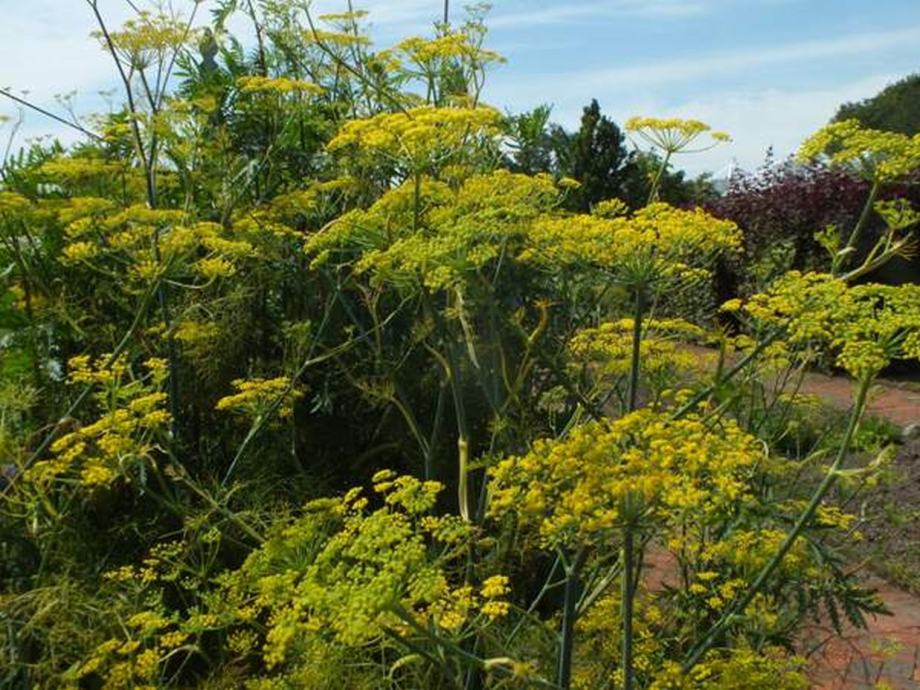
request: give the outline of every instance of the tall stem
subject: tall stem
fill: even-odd
[[[634,672],[633,665],[633,617],[635,590],[635,583],[633,578],[634,532],[632,525],[628,524],[624,529],[624,538],[622,550],[621,597],[622,639],[622,652],[623,686],[624,690],[632,690]]]
[[[635,306],[634,310],[631,359],[628,398],[628,411],[632,412],[638,407],[638,393],[640,378],[640,363],[642,332],[642,322],[644,310],[644,287],[638,286],[635,292]]]
[[[646,203],[650,204],[657,199],[660,183],[668,164],[671,156],[671,152],[667,151],[659,167],[653,180],[649,195]]]
[[[870,190],[868,197],[857,222],[848,238],[847,243],[843,250],[834,257],[832,269],[832,273],[836,274],[848,261],[870,216],[875,201],[880,190],[880,182],[874,181]]]
[[[571,683],[572,661],[574,649],[574,627],[577,614],[577,605],[579,594],[580,574],[587,556],[586,550],[582,549],[576,556],[574,561],[566,568],[565,593],[557,678],[557,684],[560,690],[569,690]]]
[[[812,519],[823,499],[836,482],[839,471],[844,463],[852,440],[865,407],[868,391],[872,381],[872,377],[866,377],[860,382],[846,432],[835,459],[807,506],[777,551],[761,571],[743,597],[734,604],[727,608],[719,620],[708,632],[700,643],[692,650],[683,667],[685,673],[690,671],[702,658],[728,626],[729,622],[744,611],[762,589],[790,550],[806,526]]]
[[[136,151],[145,180],[147,202],[149,209],[155,209],[157,205],[156,171],[157,157],[156,119],[158,106],[156,98],[150,95],[154,132],[149,147],[149,153],[145,146],[139,123],[139,113],[130,76],[126,71],[111,35],[98,7],[97,0],[86,0],[91,8],[104,39],[107,50],[115,64],[124,89],[130,116],[130,125]],[[157,287],[157,296],[167,333],[167,354],[169,374],[168,378],[171,439],[173,445],[178,440],[179,408],[178,393],[179,389],[178,372],[178,356],[169,307],[169,298],[167,283],[160,281]],[[152,237],[155,261],[159,264],[161,260],[159,245],[159,228],[155,228]]]

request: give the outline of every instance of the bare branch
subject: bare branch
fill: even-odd
[[[85,128],[80,125],[55,114],[22,98],[17,96],[5,89],[0,89],[0,94],[28,108],[77,131],[98,141],[103,141],[103,137]]]

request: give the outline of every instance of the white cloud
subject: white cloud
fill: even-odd
[[[627,87],[652,87],[675,82],[686,82],[696,79],[710,79],[744,71],[754,67],[793,63],[800,64],[842,56],[886,52],[906,47],[914,47],[920,40],[920,27],[854,34],[830,39],[819,39],[767,47],[699,56],[691,55],[666,61],[556,74],[545,74],[532,84],[522,83],[519,77],[514,77],[516,93],[523,99],[545,93],[547,83],[563,86],[566,93],[576,91],[582,95],[596,93],[612,85],[622,88]],[[498,91],[508,90],[509,85],[502,81],[512,76],[497,78],[495,85]]]
[[[488,23],[491,28],[518,27],[533,25],[547,25],[560,23],[614,18],[619,16],[642,17],[664,19],[680,19],[705,13],[713,7],[713,0],[621,0],[609,1],[603,2],[572,2],[542,9],[529,8],[511,12],[497,12],[489,18]]]
[[[842,103],[870,97],[902,75],[892,74],[878,74],[826,89],[790,90],[770,89],[757,92],[718,93],[686,101],[668,111],[676,116],[698,118],[730,133],[734,141],[701,154],[689,155],[679,162],[691,173],[720,170],[734,158],[743,167],[750,170],[762,164],[768,147],[773,147],[775,160],[779,160],[795,152],[803,139],[828,122]]]

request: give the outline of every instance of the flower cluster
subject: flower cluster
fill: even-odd
[[[894,358],[920,359],[920,286],[908,284],[897,286],[866,284],[851,287],[844,280],[825,274],[791,272],[774,284],[769,292],[754,295],[745,306],[745,311],[759,323],[783,328],[788,335],[788,345],[801,350],[814,349],[834,356],[837,364],[857,379],[872,378]]]
[[[720,143],[730,141],[730,137],[724,132],[712,131],[709,125],[698,120],[673,118],[667,119],[648,117],[632,117],[625,122],[625,129],[639,137],[651,145],[660,149],[667,154],[698,152],[712,147]],[[710,132],[711,142],[707,145],[694,149],[690,148],[698,138],[706,132]]]
[[[682,343],[707,341],[707,334],[704,329],[685,321],[674,319],[651,319],[644,324],[643,336],[640,342],[640,363],[643,380],[658,392],[672,381],[678,373],[693,371],[705,362],[702,358],[685,347]],[[575,362],[592,364],[592,373],[602,381],[617,383],[625,377],[630,368],[632,349],[633,320],[627,318],[580,330],[569,343],[569,350]]]
[[[920,223],[920,212],[914,209],[910,201],[906,199],[894,199],[876,202],[872,208],[884,221],[889,231],[897,233],[907,231]]]
[[[912,137],[899,133],[865,128],[858,120],[846,120],[827,125],[807,139],[800,148],[798,154],[799,160],[808,161],[825,158],[832,166],[842,166],[869,180],[877,182],[889,182],[905,178],[920,169],[920,133]]]
[[[406,111],[379,114],[369,118],[348,122],[327,146],[331,152],[350,148],[365,156],[380,156],[413,172],[425,171],[448,164],[460,153],[477,147],[480,143],[492,141],[499,134],[500,112],[483,106],[473,108],[420,106]]]
[[[696,275],[711,257],[719,253],[739,249],[742,235],[734,223],[714,218],[700,209],[688,210],[677,209],[663,203],[655,203],[642,209],[631,217],[620,216],[612,218],[584,215],[570,216],[547,216],[534,223],[529,235],[530,244],[521,255],[522,259],[550,266],[596,266],[613,271],[631,270],[636,261],[654,264],[654,272],[660,275],[686,277]]]
[[[55,210],[59,219],[63,224],[68,241],[62,251],[62,262],[66,264],[85,263],[105,271],[102,261],[110,258],[116,267],[128,263],[128,275],[146,283],[164,274],[169,267],[185,265],[191,273],[208,281],[233,275],[241,263],[260,254],[245,231],[228,230],[213,222],[188,223],[187,213],[172,209],[153,209],[139,203],[120,210],[108,200],[92,197],[75,197]],[[154,241],[158,251],[150,250]]]
[[[149,66],[154,59],[166,59],[172,52],[176,51],[196,38],[198,32],[191,29],[187,22],[178,17],[170,16],[162,12],[154,13],[143,11],[125,22],[119,30],[110,32],[109,36],[115,48],[127,62],[136,68],[142,69]],[[103,47],[107,49],[107,41],[100,31],[93,34],[103,43]]]
[[[102,688],[111,689],[128,687],[151,690],[162,685],[166,663],[179,652],[192,650],[189,633],[183,631],[176,625],[175,616],[167,617],[161,611],[145,610],[130,617],[124,624],[124,637],[110,639],[97,646],[90,657],[86,659],[77,667],[70,670],[67,675],[75,681],[95,676],[105,679]]]
[[[453,634],[478,615],[487,621],[503,617],[508,611],[508,579],[499,575],[487,578],[478,589],[467,584],[451,585],[451,571],[461,561],[473,529],[455,516],[434,517],[431,511],[443,486],[382,470],[374,476],[374,491],[384,504],[374,511],[360,489],[353,489],[341,498],[316,500],[306,506],[303,516],[279,531],[249,557],[241,569],[224,578],[222,601],[239,626],[267,613],[269,624],[262,648],[263,661],[270,668],[296,666],[316,643],[337,647],[362,647],[383,639],[386,630],[410,634],[406,616]]]
[[[349,260],[357,254],[354,264],[357,272],[369,274],[375,283],[387,282],[402,286],[420,283],[432,289],[442,289],[453,286],[500,255],[510,243],[521,243],[532,220],[559,203],[561,192],[548,176],[530,177],[497,170],[489,175],[472,176],[455,192],[443,183],[424,178],[419,191],[419,198],[424,210],[415,216],[415,191],[410,183],[388,192],[369,209],[350,212],[323,231],[312,236],[306,246],[307,252],[316,256],[314,265],[335,259]]]
[[[103,411],[97,420],[60,436],[51,446],[52,458],[38,462],[26,472],[27,479],[44,484],[54,480],[73,480],[87,487],[105,486],[119,478],[128,477],[140,466],[154,461],[158,438],[166,433],[171,418],[165,407],[167,396],[162,390],[167,374],[167,363],[159,358],[145,361],[146,375],[134,378],[124,358],[101,357],[93,363],[87,355],[70,359],[70,382],[94,386],[96,399]]]
[[[281,94],[300,93],[315,94],[322,93],[323,89],[313,83],[302,80],[285,77],[268,77],[256,75],[249,75],[238,79],[237,84],[243,93],[270,93]]]
[[[394,51],[398,54],[424,70],[431,70],[440,61],[462,58],[479,63],[500,62],[505,61],[498,53],[481,47],[475,44],[470,35],[460,32],[443,34],[433,39],[428,39],[418,36],[405,39],[395,46]]]
[[[294,404],[304,394],[288,377],[277,377],[272,379],[257,378],[249,379],[235,379],[232,384],[237,393],[221,398],[216,405],[216,410],[233,412],[254,419],[266,416],[274,406],[278,405],[277,416],[281,418],[291,417]]]
[[[689,418],[675,421],[646,408],[614,421],[593,422],[574,428],[565,439],[538,441],[526,455],[507,458],[490,470],[492,480],[489,513],[495,518],[513,513],[523,527],[534,530],[542,547],[588,545],[609,539],[611,532],[636,516],[628,514],[638,505],[645,519],[675,519],[690,512],[701,518],[736,502],[745,495],[749,474],[764,454],[753,439],[732,422],[725,421],[715,430],[699,419]]]

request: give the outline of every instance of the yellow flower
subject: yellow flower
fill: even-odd
[[[731,140],[725,132],[711,132],[711,127],[707,124],[698,120],[673,118],[666,119],[650,117],[630,117],[625,124],[625,129],[629,132],[633,133],[651,145],[660,149],[668,155],[679,153],[699,152]],[[689,148],[702,134],[710,132],[711,142],[707,145],[700,146],[694,149]]]
[[[920,133],[910,137],[900,133],[866,128],[858,120],[851,119],[829,124],[808,138],[799,149],[798,158],[805,161],[825,159],[832,165],[845,167],[866,179],[877,182],[889,182],[904,178],[920,168]]]
[[[249,75],[237,79],[237,85],[243,93],[270,93],[283,94],[296,93],[319,94],[323,92],[323,88],[315,84],[302,80],[285,77],[268,77],[256,75]]]
[[[194,267],[197,272],[203,277],[207,279],[222,278],[230,277],[236,272],[236,268],[232,262],[222,257],[217,256],[199,260]]]
[[[99,254],[99,249],[97,245],[93,243],[85,241],[69,243],[62,252],[65,263],[72,263],[83,262],[95,257]]]
[[[510,606],[508,602],[502,601],[490,601],[483,604],[480,609],[483,614],[492,620],[507,616],[510,610]]]
[[[509,580],[507,576],[499,575],[495,575],[485,580],[482,585],[480,591],[482,596],[487,599],[495,599],[507,595],[510,590],[509,585]]]
[[[612,531],[623,526],[638,504],[646,515],[665,522],[687,515],[706,516],[733,505],[743,495],[749,474],[764,453],[755,441],[732,422],[724,422],[717,433],[695,417],[675,420],[649,410],[640,410],[615,421],[592,422],[575,428],[563,439],[537,441],[528,454],[505,459],[492,468],[489,514],[496,519],[514,513],[520,525],[533,531],[540,546],[548,548],[563,545],[573,547],[610,539]]]
[[[436,162],[445,163],[454,155],[458,154],[484,140],[494,140],[499,134],[500,112],[488,107],[467,108],[420,106],[406,111],[383,113],[366,119],[349,121],[327,146],[331,152],[350,148],[364,155],[379,155],[404,164],[414,171]]]
[[[844,280],[825,274],[791,272],[774,284],[768,293],[754,295],[745,306],[745,312],[758,322],[785,330],[789,347],[807,350],[817,349],[835,357],[836,363],[858,379],[872,378],[895,357],[917,358],[920,354],[914,347],[920,337],[920,286],[909,284],[894,286],[864,284],[850,287]]]
[[[293,405],[296,400],[303,396],[303,391],[298,389],[287,377],[277,377],[272,379],[255,378],[234,380],[232,384],[238,393],[221,398],[216,405],[216,410],[242,413],[254,418],[268,413],[271,407],[278,403],[277,415],[282,418],[290,416],[293,411]]]

